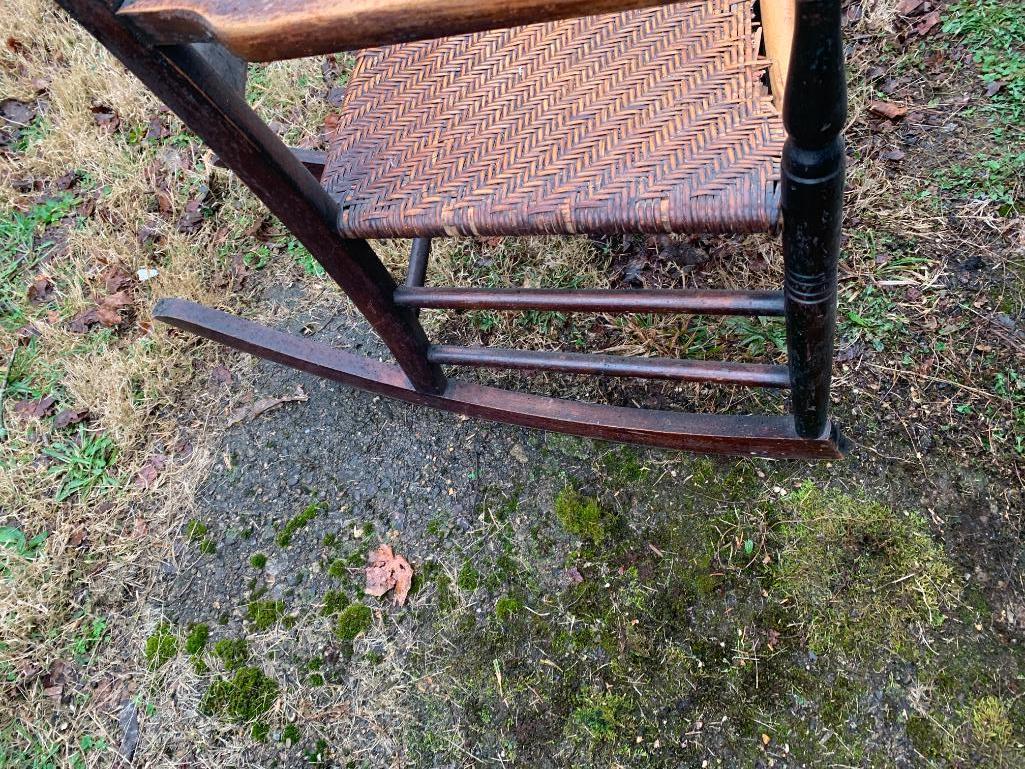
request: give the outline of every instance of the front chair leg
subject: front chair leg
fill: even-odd
[[[841,229],[844,180],[844,144],[840,134],[846,117],[846,87],[840,26],[841,0],[798,0],[794,38],[783,117],[788,133],[782,161],[783,242],[785,277],[785,310],[795,432],[805,438],[819,438],[829,430],[829,402],[836,315],[837,267]]]

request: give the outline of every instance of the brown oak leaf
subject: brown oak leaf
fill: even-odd
[[[55,398],[52,396],[47,396],[37,400],[25,400],[16,402],[13,409],[15,414],[24,419],[42,419],[51,413],[55,404]]]
[[[366,571],[366,581],[365,594],[380,597],[394,588],[393,601],[395,605],[404,605],[411,587],[413,571],[409,563],[403,556],[394,554],[392,548],[386,544],[382,544],[377,550],[370,554]]]

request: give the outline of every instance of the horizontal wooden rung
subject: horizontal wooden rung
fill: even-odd
[[[267,61],[317,55],[547,21],[669,4],[670,0],[126,0],[117,13],[131,22],[154,43],[164,45],[215,40],[240,58],[250,61]]]
[[[428,358],[431,362],[444,365],[461,365],[485,368],[552,371],[561,373],[674,380],[757,387],[786,388],[790,386],[788,367],[782,365],[712,362],[659,358],[634,357],[592,354],[436,345],[428,348]]]
[[[687,314],[764,316],[782,316],[784,312],[783,292],[754,291],[625,289],[621,290],[574,289],[534,289],[512,288],[500,289],[399,287],[394,294],[395,302],[403,306],[436,309],[548,310],[569,312]]]

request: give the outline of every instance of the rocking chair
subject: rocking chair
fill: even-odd
[[[160,300],[153,311],[158,319],[249,353],[378,394],[477,417],[589,437],[704,452],[807,458],[841,457],[841,437],[828,418],[844,168],[842,137],[846,103],[839,0],[504,0],[112,0],[57,1],[187,123],[295,235],[353,301],[388,347],[397,365],[385,364],[179,299]],[[488,289],[424,286],[432,236],[523,236],[543,234],[706,233],[773,231],[782,225],[785,277],[783,291]],[[789,364],[785,366],[432,345],[418,321],[419,308],[784,316]],[[750,416],[676,413],[563,400],[446,379],[442,365],[509,368],[791,389],[792,415]],[[326,154],[290,149],[251,111],[244,98],[247,61],[266,61],[358,49],[355,65]],[[414,238],[406,281],[399,287],[365,239]]]

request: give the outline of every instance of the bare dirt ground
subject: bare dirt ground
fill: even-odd
[[[153,324],[148,311],[160,296],[183,296],[256,317],[277,327],[380,357],[381,345],[302,249],[169,113],[49,4],[1,0],[5,44],[0,56],[0,300],[4,332],[0,520],[0,766],[320,766],[1013,767],[1025,765],[1025,607],[1022,458],[1025,453],[1025,216],[1025,5],[1019,2],[851,2],[844,19],[851,74],[847,200],[834,411],[855,444],[847,461],[829,464],[713,459],[614,446],[481,423],[404,406],[237,355]],[[772,287],[780,284],[779,246],[770,238],[442,240],[428,278],[433,284]],[[748,320],[425,312],[431,335],[445,341],[748,360],[783,360],[781,327]],[[346,58],[253,67],[247,95],[291,145],[319,146],[323,121],[345,85]],[[490,382],[623,404],[742,411],[787,408],[778,396],[737,391],[490,374]],[[365,557],[384,542],[406,557],[417,574],[406,606],[362,594]],[[401,270],[407,243],[378,244],[392,268]],[[285,401],[254,417],[262,398]]]

